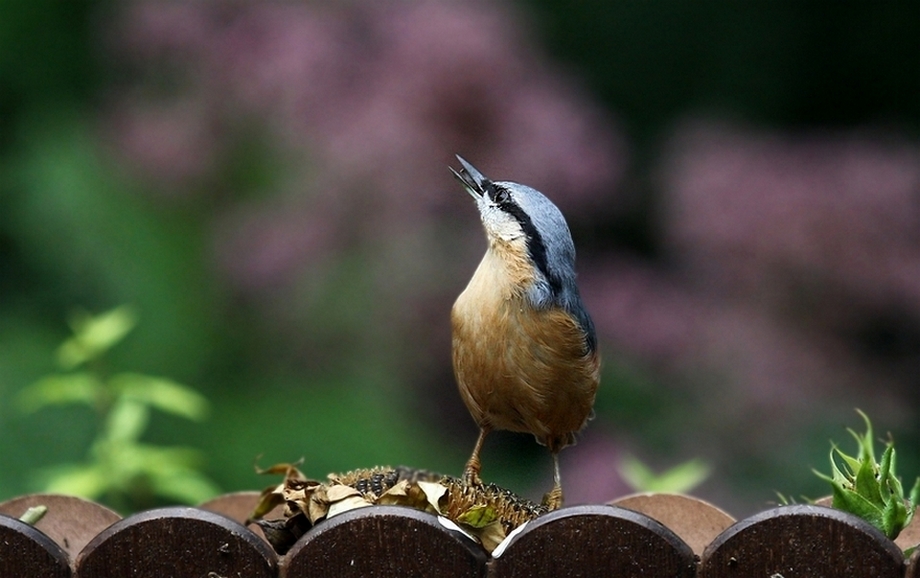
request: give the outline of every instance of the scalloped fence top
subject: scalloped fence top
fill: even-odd
[[[283,556],[276,555],[257,527],[242,525],[258,498],[256,491],[221,496],[196,508],[174,507],[146,511],[123,518],[99,504],[72,497],[34,494],[0,503],[0,578],[100,578],[237,577],[270,578],[408,576],[470,577],[602,576],[606,577],[749,578],[920,578],[920,550],[906,561],[900,547],[861,519],[827,507],[800,504],[775,508],[736,522],[718,508],[689,496],[662,494],[640,494],[619,499],[611,504],[567,507],[536,518],[512,534],[493,557],[457,527],[432,514],[397,506],[374,506],[351,510],[315,525]],[[47,513],[34,527],[17,520],[26,509],[37,504],[48,507]],[[916,539],[916,530],[910,527],[904,533]]]

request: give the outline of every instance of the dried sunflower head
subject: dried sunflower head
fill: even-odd
[[[410,507],[445,517],[476,538],[490,552],[516,527],[548,511],[545,506],[532,502],[494,484],[468,484],[461,479],[407,467],[376,467],[329,475],[326,483],[307,479],[294,464],[280,464],[267,469],[263,473],[284,474],[282,483],[263,490],[260,500],[249,519],[260,526],[276,551],[283,555],[304,532],[322,520],[352,509],[376,505],[397,505]],[[276,506],[285,505],[283,520],[264,520],[263,516]]]

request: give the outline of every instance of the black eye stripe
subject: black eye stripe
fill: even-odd
[[[486,192],[491,200],[499,205],[503,210],[507,205],[514,204],[509,191],[503,187],[499,186],[494,183],[489,183]]]
[[[545,244],[540,233],[534,225],[529,215],[513,200],[509,191],[503,187],[490,183],[486,191],[490,199],[497,204],[500,209],[513,217],[520,225],[526,237],[529,256],[537,268],[549,282],[553,295],[557,295],[561,290],[561,280],[549,271]]]

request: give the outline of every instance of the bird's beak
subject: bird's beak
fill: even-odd
[[[451,167],[449,167],[454,176],[458,179],[470,195],[478,201],[485,192],[486,188],[491,184],[491,181],[483,175],[474,167],[457,154],[456,157],[461,164],[460,171],[455,170]]]

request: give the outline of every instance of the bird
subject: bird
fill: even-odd
[[[476,203],[488,243],[486,252],[465,289],[459,294],[451,310],[453,369],[461,397],[479,429],[479,435],[461,478],[468,484],[482,484],[480,454],[486,437],[493,429],[529,433],[550,451],[553,461],[553,487],[542,499],[549,510],[561,507],[563,500],[558,453],[576,442],[576,436],[593,416],[593,404],[600,380],[600,360],[593,321],[585,308],[576,285],[575,248],[566,220],[555,204],[534,188],[513,182],[493,182],[457,154],[460,169],[449,168]]]

